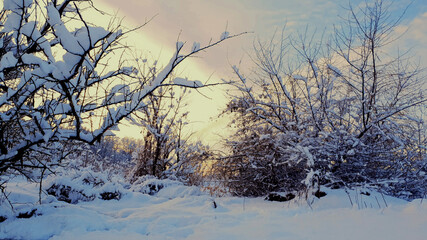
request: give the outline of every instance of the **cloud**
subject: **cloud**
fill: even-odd
[[[263,39],[269,39],[273,34],[275,30],[287,25],[287,32],[294,32],[308,25],[312,25],[314,29],[324,29],[328,26],[332,26],[333,22],[337,20],[339,12],[341,8],[336,1],[322,0],[307,0],[291,1],[269,0],[264,1],[252,0],[237,0],[233,1],[225,0],[210,1],[206,0],[182,0],[178,1],[158,0],[127,0],[126,2],[113,0],[102,0],[115,9],[119,8],[121,12],[133,21],[140,24],[144,23],[146,19],[156,15],[155,19],[141,31],[151,37],[156,42],[166,48],[173,46],[179,35],[180,40],[188,41],[191,46],[193,41],[207,43],[212,39],[218,39],[220,35],[225,29],[232,33],[238,33],[246,31],[254,32],[236,40],[225,43],[203,56],[204,64],[213,71],[227,74],[230,64],[237,64],[244,55],[246,51],[250,51],[254,37],[258,36]]]
[[[427,68],[427,12],[423,12],[416,16],[413,20],[406,24],[399,25],[395,30],[396,35],[401,36],[395,44],[394,42],[394,47],[402,48],[405,50],[411,50],[411,54],[420,59],[420,63],[422,67]]]
[[[427,11],[420,16],[416,18],[411,22],[409,26],[409,30],[408,35],[409,33],[409,38],[411,38],[416,41],[423,44],[424,45],[426,45],[427,41]]]

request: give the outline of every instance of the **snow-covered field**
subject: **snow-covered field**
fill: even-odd
[[[387,240],[400,239],[423,240],[427,239],[427,202],[419,200],[408,202],[371,192],[370,196],[362,195],[359,191],[346,192],[342,190],[328,190],[328,195],[309,204],[304,200],[292,201],[283,203],[266,201],[260,198],[212,197],[194,187],[186,187],[179,183],[167,182],[168,186],[153,195],[144,194],[138,191],[138,187],[122,188],[122,199],[105,201],[98,198],[92,201],[72,204],[56,200],[53,196],[42,196],[42,205],[35,204],[38,200],[37,185],[17,180],[9,183],[8,190],[14,192],[8,197],[15,205],[15,213],[11,212],[7,204],[3,202],[0,208],[0,214],[9,218],[0,224],[0,239],[50,239],[54,240],[75,239],[210,239],[290,239],[294,240],[305,239],[327,240],[334,239],[382,239]],[[32,218],[16,218],[19,213],[30,212],[37,209]]]

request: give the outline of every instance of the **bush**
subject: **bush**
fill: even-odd
[[[60,201],[64,201],[72,204],[76,204],[81,201],[92,201],[98,198],[104,200],[120,200],[125,189],[118,179],[111,179],[108,173],[95,172],[90,168],[86,168],[81,170],[77,170],[65,171],[57,173],[57,176],[50,176],[47,180],[45,187],[48,194],[56,197]]]
[[[214,164],[221,183],[235,195],[260,196],[276,191],[304,193],[310,195],[318,192],[320,186],[353,188],[360,187],[374,188],[381,192],[406,198],[424,197],[427,192],[425,170],[427,158],[425,147],[427,142],[425,125],[422,116],[418,117],[427,100],[422,92],[425,87],[424,77],[420,77],[421,70],[407,58],[399,55],[394,58],[385,51],[401,18],[393,20],[388,11],[390,7],[386,1],[374,0],[357,9],[350,6],[347,20],[335,28],[334,35],[329,42],[314,42],[315,36],[301,35],[294,37],[275,39],[265,42],[255,42],[253,58],[257,65],[250,76],[243,74],[238,67],[232,66],[236,77],[235,86],[239,91],[229,103],[225,111],[232,119],[231,126],[236,129],[235,133],[225,141],[225,146],[231,151]]]

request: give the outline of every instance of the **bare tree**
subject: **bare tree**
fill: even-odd
[[[186,93],[186,90],[180,94],[175,91],[170,87],[161,87],[156,92],[149,96],[150,104],[136,114],[136,118],[144,129],[144,131],[140,133],[144,135],[144,142],[140,149],[137,149],[137,155],[134,159],[136,166],[133,173],[133,177],[137,177],[145,175],[151,175],[159,177],[163,174],[170,165],[173,160],[173,152],[178,147],[181,130],[188,120],[186,118],[187,113],[183,108],[183,99]]]
[[[196,177],[198,171],[202,166],[210,154],[208,147],[196,142],[191,142],[191,134],[184,128],[189,124],[188,113],[185,102],[189,92],[187,88],[176,89],[171,86],[161,86],[149,96],[149,105],[135,113],[135,119],[139,125],[143,128],[142,133],[144,138],[142,145],[135,152],[133,159],[135,166],[131,173],[131,179],[136,181],[139,176],[150,175],[160,178],[178,178],[183,181],[195,184],[201,180],[199,176]]]

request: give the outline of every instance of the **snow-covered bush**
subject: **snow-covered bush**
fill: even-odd
[[[219,161],[214,162],[212,171],[216,178],[220,179],[225,188],[235,195],[240,196],[263,196],[271,192],[283,191],[292,192],[303,190],[304,186],[303,181],[307,174],[309,159],[305,152],[287,143],[284,135],[271,129],[269,126],[253,116],[246,115],[246,110],[240,108],[240,112],[241,116],[235,116],[233,126],[237,128],[237,132],[227,139],[225,143],[231,150],[231,155],[222,157]],[[239,103],[233,102],[233,108],[236,109]]]
[[[113,178],[104,172],[97,172],[90,168],[84,168],[80,170],[71,169],[61,170],[54,175],[49,176],[45,182],[44,187],[47,193],[48,194],[54,196],[59,200],[74,204],[78,203],[80,201],[92,201],[98,198],[104,200],[120,200],[121,197],[125,190],[123,182],[118,179],[119,176],[113,176]]]
[[[131,190],[135,192],[140,192],[145,194],[154,195],[162,189],[166,187],[174,186],[179,185],[183,185],[183,183],[176,181],[171,180],[169,179],[159,180],[157,177],[149,175],[144,175],[146,176],[139,177],[132,185]]]
[[[193,186],[186,186],[180,181],[173,180],[169,179],[159,179],[153,176],[148,175],[139,178],[134,182],[130,188],[131,191],[136,192],[140,192],[145,194],[154,195],[158,197],[169,198],[173,198],[191,196],[199,196],[204,194],[199,187]]]
[[[233,119],[232,125],[237,131],[226,143],[231,153],[216,164],[223,174],[222,178],[233,193],[247,195],[261,195],[271,191],[301,191],[311,194],[322,185],[334,188],[345,187],[370,187],[382,192],[406,198],[424,197],[427,191],[425,171],[426,161],[426,131],[422,117],[417,117],[427,101],[422,91],[426,88],[425,81],[416,65],[401,56],[393,58],[386,51],[399,20],[390,19],[389,6],[385,1],[376,0],[359,9],[350,8],[348,20],[335,29],[335,34],[327,44],[313,42],[314,36],[302,35],[286,38],[282,35],[278,42],[274,39],[265,43],[260,41],[256,44],[253,58],[257,66],[252,75],[244,75],[238,67],[232,67],[238,80],[236,86],[240,91],[229,104],[226,110]]]
[[[93,195],[88,195],[82,190],[76,190],[71,187],[72,186],[64,185],[58,185],[54,184],[48,188],[47,191],[48,194],[54,196],[60,201],[62,201],[74,204],[78,203],[80,201],[90,201],[94,200],[95,196]]]

